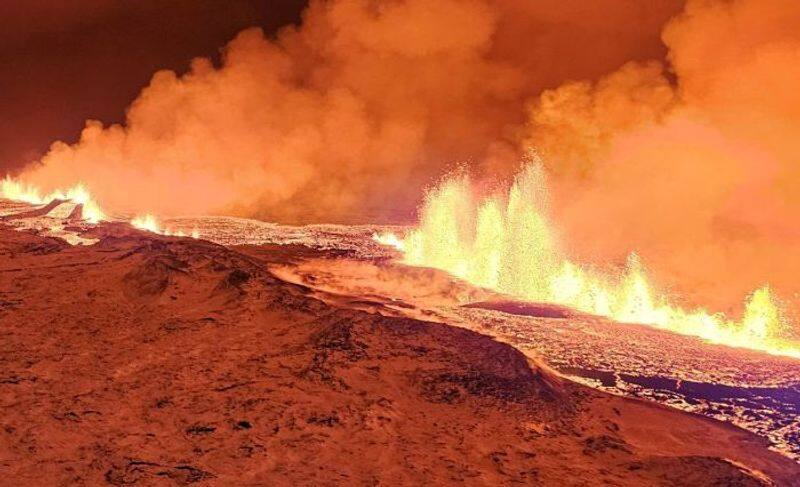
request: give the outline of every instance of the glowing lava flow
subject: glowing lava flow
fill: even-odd
[[[82,183],[78,183],[65,191],[58,189],[43,196],[43,192],[37,187],[6,177],[0,183],[0,197],[15,201],[19,201],[37,205],[47,204],[54,200],[69,200],[82,205],[82,219],[90,223],[96,223],[108,219],[87,189]],[[148,214],[134,218],[130,223],[132,226],[158,234],[170,236],[187,236],[184,232],[179,230],[175,231],[169,228],[162,228],[153,215]],[[194,238],[199,238],[199,233],[195,229],[190,236]]]
[[[786,324],[768,286],[758,289],[747,298],[742,319],[737,322],[720,313],[710,313],[702,308],[688,311],[671,303],[652,286],[637,256],[632,253],[623,272],[605,272],[571,262],[561,253],[547,216],[547,195],[544,174],[538,165],[531,165],[518,175],[507,195],[475,201],[469,179],[458,176],[445,181],[427,195],[419,225],[402,238],[390,233],[373,236],[377,242],[397,248],[404,254],[404,262],[411,265],[439,268],[474,284],[528,300],[566,305],[578,310],[611,318],[619,322],[646,324],[683,334],[698,336],[711,342],[800,358],[800,343],[784,336]]]
[[[161,235],[170,236],[185,237],[188,235],[180,230],[173,230],[169,228],[161,226],[156,218],[151,214],[145,214],[134,218],[130,223],[133,227]],[[190,236],[193,238],[199,238],[199,233],[196,229],[191,232]]]
[[[82,219],[91,223],[96,223],[106,218],[96,201],[94,201],[87,189],[81,182],[64,191],[59,188],[44,196],[38,188],[6,177],[0,183],[0,196],[9,200],[20,201],[36,205],[46,204],[54,200],[69,200],[82,205]]]

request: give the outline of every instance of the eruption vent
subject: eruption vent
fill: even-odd
[[[565,305],[584,312],[610,317],[619,322],[647,324],[682,334],[698,336],[710,342],[765,351],[769,353],[800,357],[800,343],[785,336],[786,323],[769,288],[759,288],[747,298],[742,318],[738,321],[701,309],[688,310],[676,305],[653,285],[637,255],[631,253],[623,270],[612,270],[580,265],[563,254],[548,215],[548,199],[543,172],[539,164],[531,164],[520,173],[506,194],[476,199],[469,178],[458,176],[447,179],[429,193],[424,204],[419,225],[401,239],[393,234],[377,235],[376,240],[402,250],[407,264],[443,269],[469,282],[527,300]]]
[[[65,191],[58,188],[45,196],[37,187],[20,182],[7,177],[0,182],[0,197],[16,201],[20,201],[36,205],[45,205],[55,201],[71,201],[80,206],[80,213],[74,212],[68,215],[64,215],[65,219],[79,218],[91,223],[96,223],[106,218],[96,201],[92,197],[84,185],[80,182]]]

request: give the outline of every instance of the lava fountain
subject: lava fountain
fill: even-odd
[[[199,231],[194,228],[188,236],[183,230],[170,228],[162,225],[154,215],[148,213],[135,217],[129,223],[135,228],[166,236],[170,236],[185,237],[189,236],[193,238],[199,238]]]
[[[392,233],[375,235],[375,241],[400,249],[407,264],[441,269],[474,284],[527,300],[565,305],[584,312],[611,318],[618,322],[644,324],[683,334],[697,336],[710,342],[800,358],[800,343],[787,335],[788,323],[768,285],[756,290],[746,298],[743,313],[739,321],[701,308],[689,310],[677,305],[672,298],[654,286],[638,256],[632,252],[621,269],[607,269],[573,262],[562,252],[548,213],[548,193],[544,174],[540,164],[530,164],[519,173],[507,193],[481,198],[475,198],[469,177],[461,175],[450,177],[429,192],[423,205],[419,224],[402,238]]]
[[[56,200],[68,200],[82,205],[82,216],[84,221],[95,224],[110,219],[102,210],[85,185],[80,182],[66,190],[57,189],[46,194],[36,186],[6,176],[0,183],[0,197],[11,200],[23,202],[35,205],[44,205]],[[187,235],[184,231],[170,228],[161,224],[156,217],[149,213],[134,217],[129,223],[135,228],[162,235],[171,236],[199,238],[199,233],[196,229]]]
[[[11,178],[7,176],[0,183],[0,197],[16,201],[20,201],[36,205],[46,204],[54,200],[69,200],[82,205],[82,215],[84,220],[90,223],[95,223],[107,219],[99,205],[93,198],[84,184],[79,182],[66,190],[57,189],[47,194],[43,193],[39,188]]]

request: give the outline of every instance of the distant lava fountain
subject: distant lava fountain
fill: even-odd
[[[19,201],[36,205],[44,205],[56,200],[70,201],[82,205],[82,219],[89,223],[97,223],[104,220],[109,220],[83,183],[78,183],[66,190],[58,189],[45,194],[42,190],[37,187],[5,176],[0,182],[0,197],[15,201]],[[194,229],[189,236],[181,230],[174,230],[168,227],[162,226],[152,214],[145,214],[134,218],[129,222],[133,227],[161,235],[199,238],[199,233]]]
[[[646,324],[683,334],[697,336],[711,342],[800,358],[800,343],[786,336],[787,323],[768,286],[758,289],[746,299],[743,316],[737,322],[720,313],[711,313],[703,309],[687,310],[674,304],[666,295],[658,292],[651,283],[637,255],[631,253],[623,270],[609,271],[573,263],[561,252],[547,212],[548,197],[543,172],[539,165],[531,164],[520,173],[507,193],[478,200],[474,197],[470,180],[464,176],[451,177],[429,192],[421,212],[420,224],[402,238],[390,233],[375,235],[375,240],[403,251],[405,264],[442,269],[474,284],[528,300],[565,305],[584,312],[609,317],[619,322]]]
[[[189,236],[181,230],[174,230],[168,227],[163,226],[159,223],[157,218],[151,214],[145,214],[136,217],[130,221],[130,224],[137,229],[143,230],[162,235],[183,237],[190,236],[193,238],[199,238],[199,232],[195,228]]]
[[[41,190],[34,186],[6,177],[0,183],[0,197],[16,201],[20,201],[36,205],[46,204],[54,200],[69,200],[82,205],[82,217],[86,222],[96,223],[107,218],[100,207],[83,184],[79,183],[66,190],[57,189],[47,194],[43,194]]]

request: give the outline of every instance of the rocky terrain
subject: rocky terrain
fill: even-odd
[[[0,483],[4,485],[309,485],[529,484],[546,485],[794,485],[800,465],[766,448],[766,441],[738,428],[650,403],[613,396],[560,378],[537,358],[485,334],[449,323],[445,315],[430,313],[401,299],[389,302],[308,284],[288,270],[318,258],[336,261],[337,252],[298,245],[227,247],[201,240],[160,236],[136,231],[124,224],[103,224],[79,233],[88,245],[71,245],[64,240],[0,223]]]

